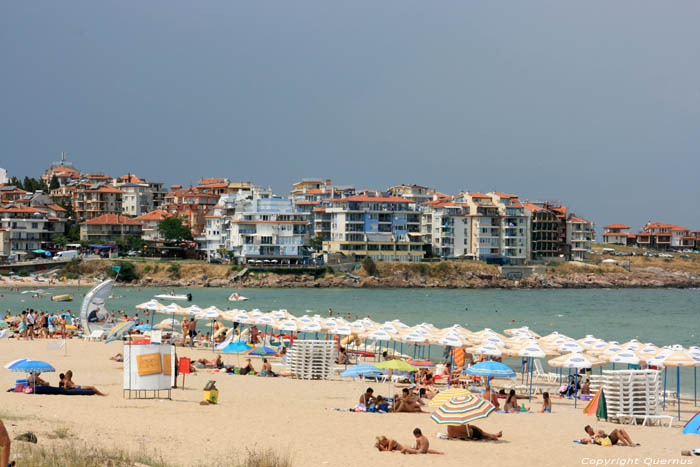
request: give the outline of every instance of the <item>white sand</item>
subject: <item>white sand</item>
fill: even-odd
[[[122,365],[108,358],[121,350],[121,343],[88,343],[77,340],[68,340],[68,353],[47,350],[47,341],[0,340],[0,364],[22,357],[49,361],[58,371],[42,375],[55,385],[60,373],[72,368],[76,384],[96,386],[110,396],[46,396],[0,392],[0,414],[31,418],[8,421],[6,425],[12,436],[30,430],[37,434],[40,443],[67,443],[46,438],[57,427],[67,427],[80,439],[108,446],[156,452],[173,464],[188,465],[219,455],[256,446],[271,447],[292,453],[297,466],[374,466],[477,465],[481,466],[524,465],[556,466],[583,465],[589,459],[636,458],[641,466],[647,460],[671,459],[700,462],[698,458],[679,457],[681,450],[700,446],[700,437],[682,435],[677,421],[673,428],[624,426],[634,441],[642,444],[636,448],[585,446],[571,442],[584,436],[583,425],[590,424],[608,432],[621,426],[599,421],[574,409],[571,401],[553,398],[553,414],[495,414],[474,424],[489,432],[504,431],[503,440],[498,442],[471,442],[438,440],[434,435],[447,428],[434,424],[427,414],[379,414],[330,411],[325,408],[347,408],[354,405],[368,383],[341,381],[312,381],[217,374],[208,369],[186,377],[186,389],[173,391],[173,400],[127,400],[121,395]],[[429,455],[409,456],[396,453],[379,453],[373,446],[375,435],[383,434],[404,444],[413,444],[412,430],[419,426],[430,439],[432,448],[446,452],[445,456]],[[210,379],[216,380],[220,393],[220,404],[211,406],[199,406],[204,385]],[[8,389],[20,375],[0,368],[0,389]],[[179,356],[212,357],[211,351],[178,349]],[[691,402],[681,409],[684,422],[696,412]],[[376,393],[387,395],[387,384],[372,384]],[[236,363],[236,356],[225,356],[225,363]],[[540,401],[531,405],[539,409]]]

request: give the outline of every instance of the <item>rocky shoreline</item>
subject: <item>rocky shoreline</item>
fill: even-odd
[[[700,288],[700,275],[681,271],[670,271],[651,267],[629,273],[608,273],[534,274],[520,280],[512,280],[502,275],[479,272],[466,272],[458,277],[440,278],[423,277],[401,272],[377,277],[368,276],[353,278],[349,276],[327,276],[315,278],[311,275],[301,274],[296,275],[267,273],[250,276],[241,281],[225,278],[209,278],[203,274],[197,277],[174,279],[145,277],[130,285],[157,287],[234,287],[257,288],[456,288],[477,289],[500,288],[539,289],[630,288]]]

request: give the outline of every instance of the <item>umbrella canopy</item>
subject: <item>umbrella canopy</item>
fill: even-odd
[[[248,355],[265,356],[272,355],[276,355],[276,350],[265,346],[262,346],[255,348],[249,352],[248,351]]]
[[[138,305],[135,308],[140,310],[159,311],[166,307],[161,304],[155,300],[150,300],[146,302]]]
[[[686,351],[672,351],[668,353],[662,352],[648,360],[649,365],[668,367],[691,367],[700,365],[700,356],[698,356]]]
[[[438,424],[459,425],[463,425],[482,418],[488,417],[496,408],[490,402],[470,394],[469,395],[459,396],[453,398],[441,406],[431,415],[431,419]]]
[[[393,339],[393,336],[389,334],[385,331],[383,330],[376,330],[376,331],[369,333],[366,337],[372,340],[379,341],[388,341]]]
[[[130,330],[135,327],[136,323],[135,321],[130,320],[128,321],[123,321],[118,324],[108,331],[106,338],[106,343],[114,341],[119,339],[123,336]]]
[[[134,329],[141,332],[151,331],[154,328],[150,325],[146,324],[142,324],[142,325],[135,326]]]
[[[320,332],[322,329],[320,324],[316,322],[312,322],[307,324],[303,324],[300,330],[302,332]]]
[[[449,334],[440,338],[437,342],[438,344],[447,346],[458,347],[464,347],[468,343],[460,336],[453,334]]]
[[[219,312],[214,310],[207,309],[205,310],[199,310],[201,311],[196,314],[196,319],[212,320],[220,318],[220,314]]]
[[[494,356],[503,356],[503,348],[493,344],[483,344],[479,346],[467,349],[470,353],[479,355]]]
[[[553,359],[549,360],[549,365],[560,368],[574,368],[578,369],[585,368],[590,368],[603,365],[605,363],[592,356],[585,355],[580,353],[569,353]]]
[[[426,337],[417,333],[408,333],[410,334],[405,334],[400,336],[399,339],[401,342],[408,343],[422,343],[426,341]]]
[[[548,355],[542,348],[536,345],[529,345],[517,350],[517,355],[521,357],[538,358],[544,358]]]
[[[48,363],[47,362],[31,360],[25,360],[16,363],[9,368],[12,372],[55,372],[55,368]]]
[[[22,358],[20,359],[14,360],[4,365],[4,368],[7,369],[11,369],[11,367],[22,362],[29,360],[30,359]]]
[[[342,377],[349,377],[353,378],[363,376],[381,376],[382,372],[374,366],[369,364],[360,364],[356,365],[350,366],[339,375]]]
[[[443,405],[453,398],[460,396],[464,396],[472,394],[468,390],[461,388],[449,388],[441,391],[433,397],[430,401],[428,405],[432,407],[439,407]]]
[[[240,341],[232,341],[225,346],[218,350],[223,353],[242,353],[252,349],[252,347],[244,342]]]
[[[492,377],[515,377],[516,373],[509,367],[503,363],[492,361],[484,361],[471,366],[464,371],[464,373],[477,376]]]
[[[380,363],[373,364],[376,368],[385,369],[390,369],[398,371],[416,371],[418,368],[415,366],[411,365],[406,362],[402,360],[397,359],[388,360]]]
[[[696,434],[700,435],[700,412],[698,412],[687,422],[682,430],[682,434]]]
[[[407,360],[407,363],[413,366],[421,368],[434,367],[436,366],[436,364],[430,361],[412,360]]]
[[[608,362],[613,363],[631,364],[634,365],[639,364],[641,360],[633,351],[629,350],[623,350],[608,356],[604,356],[603,358],[607,359]]]
[[[289,332],[293,332],[298,331],[298,326],[296,320],[292,319],[281,322],[278,326],[277,326],[279,330]]]
[[[594,398],[589,402],[583,410],[584,414],[591,415],[595,415],[599,419],[607,419],[607,409],[606,402],[604,394],[602,387],[596,394]]]

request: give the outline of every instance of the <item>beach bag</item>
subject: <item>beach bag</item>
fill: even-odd
[[[612,443],[610,437],[605,437],[605,438],[601,440],[600,446],[604,447],[611,446],[612,446]]]
[[[30,394],[34,391],[33,390],[31,386],[27,386],[23,388],[23,392],[26,394]]]

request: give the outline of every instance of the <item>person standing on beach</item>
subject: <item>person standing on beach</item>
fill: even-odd
[[[194,317],[190,320],[190,321],[188,325],[190,340],[190,347],[194,347],[194,342],[196,335],[196,321]]]

